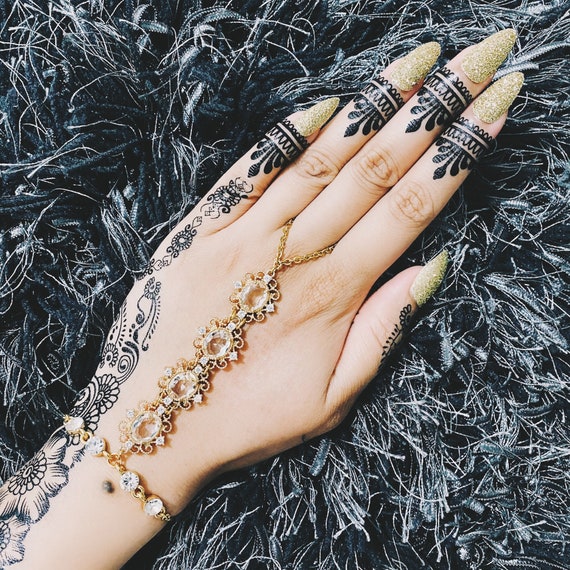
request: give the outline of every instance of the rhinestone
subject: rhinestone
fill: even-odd
[[[171,381],[168,386],[168,390],[174,400],[180,401],[180,400],[189,398],[193,394],[196,389],[196,383],[199,381],[197,376],[193,371],[188,371],[185,373],[178,373]]]
[[[203,399],[203,398],[202,394],[196,394],[193,399],[195,403],[201,403]]]
[[[170,397],[168,396],[164,398],[163,401],[166,406],[170,406],[173,402],[173,399]]]
[[[273,303],[268,303],[266,307],[266,312],[270,313],[274,312],[275,308]]]
[[[267,285],[273,278],[273,276],[269,274],[264,274],[263,279],[263,280]]]
[[[202,350],[204,351],[205,355],[211,358],[220,359],[225,357],[230,349],[231,348],[232,338],[230,331],[224,328],[219,328],[212,331],[202,340]]]
[[[85,444],[84,449],[90,454],[96,456],[101,454],[105,450],[106,446],[105,441],[101,438],[96,436],[92,436]]]
[[[69,434],[77,434],[80,430],[84,429],[85,425],[83,418],[79,417],[69,417],[64,423],[64,427]]]
[[[134,445],[132,441],[131,440],[127,440],[124,444],[123,446],[127,451],[130,450],[133,446]]]
[[[131,419],[135,417],[135,410],[132,409],[128,409],[126,413],[127,418]]]
[[[233,322],[230,322],[227,326],[226,328],[231,331],[233,331],[235,330],[237,325]]]
[[[165,413],[166,409],[163,405],[159,405],[156,410],[156,413],[161,416]]]
[[[198,330],[198,334],[202,335],[206,333],[206,328],[202,326],[200,327],[198,327],[197,332]]]
[[[151,496],[146,500],[144,507],[144,511],[147,515],[152,516],[158,515],[162,511],[163,507],[163,503],[161,499],[155,496]]]
[[[165,368],[164,372],[164,376],[168,376],[167,377],[171,376],[173,371],[172,368],[168,368],[170,367],[166,368]]]
[[[122,490],[129,491],[134,491],[138,487],[139,483],[139,476],[134,472],[129,471],[125,471],[121,476],[120,481],[120,486]]]
[[[266,284],[261,280],[249,280],[240,292],[238,296],[238,300],[241,308],[248,313],[252,313],[259,312],[267,303],[269,296],[269,291]]]
[[[156,440],[156,445],[161,446],[163,446],[165,442],[165,440],[164,436],[159,436]]]
[[[199,361],[201,365],[205,366],[206,365],[208,364],[209,360],[210,359],[206,356],[202,356]]]
[[[229,360],[232,361],[236,361],[238,358],[238,353],[236,351],[232,351],[229,355]]]
[[[235,281],[234,283],[234,287],[237,288],[241,288],[242,286],[242,282],[240,281]]]
[[[131,437],[134,442],[138,444],[148,443],[155,439],[161,431],[162,427],[161,419],[157,413],[148,411],[140,414],[134,419],[131,425]]]
[[[238,318],[242,319],[245,318],[245,317],[247,313],[245,311],[241,310],[237,313]]]
[[[203,372],[204,370],[202,366],[201,365],[197,365],[196,367],[195,365],[194,372],[195,374],[199,374]]]

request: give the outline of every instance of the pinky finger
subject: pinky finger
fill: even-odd
[[[203,216],[201,231],[205,234],[211,234],[228,226],[240,217],[252,206],[282,169],[298,157],[316,137],[317,132],[330,118],[338,107],[339,101],[338,97],[332,97],[317,103],[305,111],[296,112],[278,123],[267,132],[262,139],[234,164],[216,183],[198,204],[193,212]]]

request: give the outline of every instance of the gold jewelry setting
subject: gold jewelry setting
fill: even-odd
[[[210,387],[212,374],[238,360],[240,351],[244,345],[244,327],[250,323],[263,321],[267,315],[276,311],[275,305],[280,297],[276,275],[283,268],[304,263],[327,255],[334,249],[334,245],[305,255],[283,259],[288,236],[294,220],[290,220],[284,227],[272,268],[268,272],[247,273],[242,280],[234,283],[234,290],[229,299],[232,306],[230,315],[223,319],[213,318],[208,326],[200,327],[194,342],[195,353],[191,360],[180,359],[174,367],[166,368],[158,381],[158,395],[154,400],[141,402],[136,409],[127,410],[125,419],[119,425],[121,448],[115,453],[109,452],[107,441],[86,429],[83,418],[64,416],[64,426],[69,434],[79,435],[86,452],[92,455],[105,457],[110,466],[119,471],[121,488],[140,501],[146,514],[167,522],[170,518],[162,499],[155,495],[148,495],[138,474],[126,469],[126,458],[133,453],[149,454],[166,444],[167,437],[172,430],[176,414],[203,402],[203,395]]]

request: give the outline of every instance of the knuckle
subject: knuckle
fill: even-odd
[[[362,181],[368,187],[372,186],[375,189],[388,189],[395,185],[398,181],[400,176],[396,162],[390,152],[385,149],[377,148],[372,148],[365,151],[361,157],[357,158],[354,164],[355,174],[358,180]]]
[[[392,199],[393,213],[398,220],[413,227],[422,227],[428,223],[435,215],[435,208],[433,200],[426,186],[418,182],[410,181],[404,184],[390,193]]]
[[[339,168],[331,158],[327,152],[314,148],[309,147],[301,156],[297,163],[296,168],[301,177],[318,180],[321,183],[326,185],[331,183],[335,178],[339,172]]]

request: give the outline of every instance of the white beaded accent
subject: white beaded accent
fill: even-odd
[[[150,516],[154,516],[159,514],[163,508],[163,503],[161,499],[155,496],[148,498],[144,506],[144,512]]]
[[[129,471],[125,471],[121,476],[120,482],[120,486],[122,490],[129,491],[134,491],[138,486],[140,481],[139,476],[135,472]]]
[[[69,417],[64,423],[65,428],[68,433],[74,435],[79,433],[85,427],[85,423],[82,417]]]

